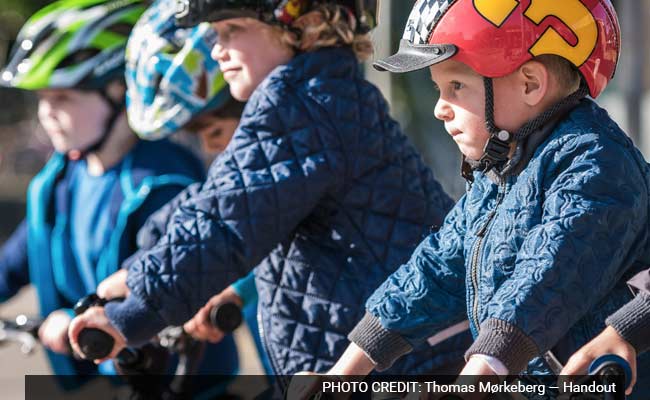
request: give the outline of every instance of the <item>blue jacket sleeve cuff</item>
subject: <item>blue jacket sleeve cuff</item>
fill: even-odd
[[[612,315],[606,319],[606,324],[613,327],[621,337],[633,346],[638,355],[650,349],[650,338],[648,334],[650,331],[650,296],[644,291],[638,293],[636,297]]]
[[[375,365],[375,370],[380,372],[390,368],[397,359],[413,350],[412,346],[400,335],[383,327],[379,319],[367,311],[363,318],[353,329],[349,334],[348,339],[360,347],[365,354]]]
[[[123,302],[110,302],[105,305],[105,311],[106,315],[110,321],[122,334],[127,340],[128,345],[133,346],[140,346],[146,343],[154,336],[167,326],[165,322],[157,312],[152,309],[142,300],[134,295],[130,295]]]
[[[244,307],[257,302],[257,292],[255,282],[255,277],[253,272],[251,272],[245,277],[240,279],[232,284],[233,289],[236,293],[241,299]]]
[[[467,361],[473,354],[481,354],[495,358],[502,362],[510,374],[517,374],[525,369],[530,360],[542,354],[541,353],[535,342],[526,334],[516,326],[508,322],[494,318],[490,318],[482,323],[480,327],[480,334],[464,355]],[[517,348],[517,352],[512,350]]]

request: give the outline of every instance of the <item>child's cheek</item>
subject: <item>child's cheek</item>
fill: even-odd
[[[54,133],[52,132],[60,131],[61,129],[58,124],[56,120],[51,117],[43,115],[39,113],[38,118],[40,123],[42,127],[49,136],[50,136]]]
[[[75,121],[75,117],[69,113],[62,110],[58,115],[57,121],[58,121],[57,125],[60,130],[64,132],[74,132],[76,127]]]

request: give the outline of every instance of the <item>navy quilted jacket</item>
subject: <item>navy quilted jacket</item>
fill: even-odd
[[[133,344],[147,339],[164,326],[181,324],[190,318],[207,300],[255,267],[262,337],[276,373],[290,374],[300,370],[326,371],[347,347],[347,334],[364,314],[364,301],[395,268],[404,262],[431,227],[440,224],[452,203],[390,115],[380,91],[363,78],[353,53],[349,49],[331,48],[296,56],[289,64],[277,67],[251,96],[230,146],[212,165],[206,182],[183,200],[172,215],[163,236],[153,248],[130,261],[128,281],[132,294],[126,302],[106,307],[107,315]],[[418,372],[462,355],[460,340],[447,346],[447,352],[434,352],[427,345],[401,364],[402,372]]]
[[[552,132],[537,149],[526,167],[517,176],[508,176],[497,184],[480,172],[474,172],[475,182],[447,217],[442,228],[422,242],[409,261],[387,280],[368,300],[367,309],[390,333],[397,333],[414,346],[444,327],[448,320],[468,315],[472,332],[478,340],[472,347],[483,344],[485,349],[491,347],[482,340],[491,334],[494,355],[510,359],[524,358],[517,368],[524,368],[528,361],[551,348],[562,363],[584,343],[602,330],[607,316],[631,298],[624,280],[650,263],[649,227],[650,187],[650,169],[631,141],[616,125],[603,110],[590,100],[583,100]],[[538,359],[529,364],[532,372],[547,368]],[[641,371],[639,381],[649,381],[650,370]],[[506,341],[523,335],[524,339],[515,345]],[[506,340],[499,349],[493,345],[501,339]],[[533,343],[533,349],[523,346],[527,340]]]

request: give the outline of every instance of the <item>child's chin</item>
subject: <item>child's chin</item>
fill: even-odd
[[[247,101],[252,93],[252,91],[244,89],[240,89],[231,87],[231,94],[234,99],[238,101],[243,102]]]
[[[52,144],[54,149],[59,153],[65,154],[75,149],[71,148],[72,147],[65,144],[61,144],[54,142]]]
[[[474,151],[470,150],[471,151],[464,151],[461,147],[461,152],[465,157],[465,158],[470,160],[477,161],[482,157],[482,152],[478,153]]]

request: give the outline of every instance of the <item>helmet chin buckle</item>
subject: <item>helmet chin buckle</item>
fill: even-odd
[[[484,153],[479,161],[485,173],[494,167],[502,164],[508,160],[508,155],[510,151],[510,142],[513,136],[511,133],[505,130],[501,130],[491,134],[484,148]]]

